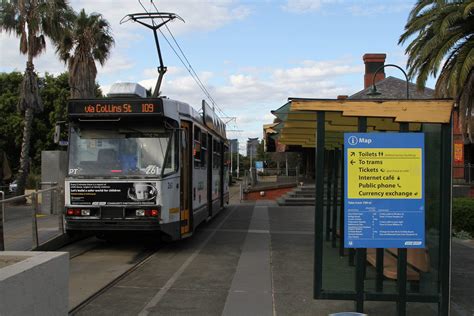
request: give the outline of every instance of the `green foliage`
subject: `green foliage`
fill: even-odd
[[[29,173],[27,178],[26,181],[26,189],[35,189],[40,188],[39,183],[40,185],[41,179],[41,175],[37,173]]]
[[[453,213],[452,217],[453,229],[456,231],[464,231],[468,232],[472,236],[474,236],[474,199],[470,198],[454,198],[453,201]]]
[[[409,42],[405,52],[408,56],[407,66],[409,78],[416,78],[417,85],[422,89],[430,76],[437,76],[436,93],[438,97],[456,98],[459,104],[460,126],[464,134],[474,143],[474,120],[470,117],[474,110],[473,106],[474,94],[474,6],[472,0],[418,0],[410,13],[404,32],[399,39],[399,44]]]
[[[8,156],[8,159],[13,172],[16,172],[19,166],[20,154],[20,146],[22,139],[22,124],[23,118],[21,114],[17,112],[17,107],[20,85],[23,79],[23,75],[18,72],[13,72],[11,73],[0,73],[0,148],[4,149]]]
[[[66,106],[69,95],[68,75],[65,73],[56,77],[48,74],[43,77],[39,78],[39,85],[40,93],[44,106],[44,112],[36,114],[33,120],[33,128],[30,154],[33,172],[39,173],[40,168],[41,150],[48,150],[59,149],[53,142],[54,124],[59,120],[65,120],[67,112]],[[0,146],[3,147],[8,156],[9,163],[14,173],[18,172],[19,166],[23,127],[23,118],[21,114],[17,112],[16,105],[18,101],[19,87],[24,76],[18,72],[0,73]]]
[[[38,78],[39,89],[40,95],[43,101],[44,111],[40,113],[36,113],[33,122],[33,126],[30,155],[32,165],[30,170],[34,173],[39,174],[41,165],[41,151],[46,150],[56,150],[61,149],[53,142],[54,128],[56,121],[67,121],[67,103],[70,96],[70,92],[68,80],[68,73],[64,73],[56,76],[46,73],[45,76]],[[19,92],[19,87],[23,79],[23,74],[18,72],[0,73],[0,148],[3,148],[7,154],[10,165],[14,174],[16,174],[20,166],[20,156],[23,128],[23,116],[17,111],[17,107]],[[96,97],[103,97],[98,84],[96,82]]]
[[[108,21],[103,18],[101,14],[95,13],[88,14],[82,9],[75,17],[72,24],[64,33],[58,43],[57,52],[61,60],[68,64],[68,70],[70,75],[70,79],[69,83],[72,89],[71,94],[72,98],[90,98],[94,96],[95,88],[95,81],[97,73],[95,62],[96,60],[103,66],[109,57],[114,41]]]

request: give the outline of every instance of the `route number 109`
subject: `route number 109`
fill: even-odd
[[[142,113],[153,113],[154,111],[154,104],[142,104]]]

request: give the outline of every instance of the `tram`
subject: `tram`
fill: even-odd
[[[228,143],[224,124],[204,100],[201,113],[188,104],[163,97],[146,98],[146,90],[138,84],[121,83],[113,86],[107,98],[86,100],[82,99],[70,100],[68,106],[69,139],[68,144],[68,175],[65,181],[65,224],[67,232],[92,231],[98,235],[126,231],[159,232],[169,239],[176,240],[191,236],[199,224],[212,218],[229,203],[228,170]]]

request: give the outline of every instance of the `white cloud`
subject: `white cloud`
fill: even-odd
[[[251,13],[248,6],[240,5],[237,1],[231,0],[212,0],[208,1],[194,0],[167,0],[157,1],[155,0],[155,4],[160,12],[170,12],[175,13],[184,19],[185,23],[175,20],[168,24],[173,31],[177,33],[181,33],[212,30],[220,27],[233,21],[242,19],[246,17]],[[96,12],[102,14],[112,25],[116,35],[121,36],[125,33],[127,37],[134,34],[132,29],[144,28],[143,27],[131,21],[120,24],[121,19],[128,14],[146,11],[140,5],[138,1],[122,0],[73,0],[72,4],[75,9],[85,8],[87,12]],[[156,12],[150,1],[141,0],[147,12]]]
[[[383,2],[371,0],[366,0],[362,1],[358,0],[355,5],[347,6],[346,8],[352,15],[357,16],[373,16],[382,14],[386,14],[404,12],[411,9],[413,7],[413,3],[407,3],[407,1],[399,0],[393,0],[389,2]]]
[[[371,0],[287,0],[286,4],[282,6],[282,9],[289,12],[300,14],[318,12],[322,12],[325,6],[336,3],[340,4],[338,9],[339,13],[347,14],[348,13],[355,16],[371,16],[383,14],[396,13],[406,11],[411,9],[413,5],[405,0],[393,0],[389,1]]]
[[[112,54],[110,58],[109,58],[104,66],[100,66],[100,64],[97,64],[98,72],[101,75],[107,75],[112,74],[116,72],[122,72],[123,70],[127,70],[132,68],[134,67],[134,63],[132,62],[126,57],[122,55],[113,53],[112,51]]]
[[[253,67],[247,72],[241,70],[237,73],[230,73],[223,84],[212,84],[216,74],[208,72],[199,73],[200,78],[221,109],[225,112],[226,116],[237,117],[237,123],[229,122],[228,130],[243,130],[243,132],[229,132],[229,137],[238,138],[241,143],[245,142],[247,137],[262,137],[262,125],[273,121],[274,117],[270,112],[285,103],[288,97],[335,98],[341,94],[349,94],[358,88],[346,86],[340,82],[344,76],[356,73],[363,73],[363,67],[359,61],[354,61],[349,58],[339,60],[327,61],[303,61],[290,68],[273,68],[267,67],[257,68]],[[191,76],[185,74],[185,70],[177,68],[173,77],[165,76],[161,91],[168,97],[188,103],[198,109],[205,96]],[[147,88],[154,87],[156,80],[156,75],[149,70],[150,78],[139,82]]]
[[[0,35],[0,58],[0,71],[10,72],[11,71],[16,71],[23,72],[26,67],[27,56],[20,53],[19,48],[19,39],[12,35],[9,35],[2,32]],[[56,75],[65,71],[66,67],[57,57],[55,53],[55,49],[51,42],[46,38],[46,50],[40,55],[34,59],[35,70],[41,74],[47,72]]]
[[[166,77],[170,77],[174,76],[181,75],[185,72],[185,69],[179,67],[169,66],[168,68],[167,66],[167,71],[165,75]],[[158,77],[158,74],[157,67],[153,68],[148,68],[143,70],[143,77],[147,78],[154,77]]]
[[[318,11],[320,10],[322,5],[325,4],[334,2],[336,0],[288,0],[287,2],[282,8],[286,11],[294,13],[304,13]]]
[[[136,23],[130,22],[120,24],[121,19],[127,14],[145,11],[137,1],[123,0],[72,0],[71,5],[77,12],[83,8],[88,13],[96,12],[101,14],[109,21],[115,41],[115,45],[112,49],[112,56],[103,67],[98,66],[99,76],[109,76],[132,67],[134,63],[130,58],[129,49],[136,49],[143,40],[152,38],[151,31]],[[155,0],[159,10],[163,12],[168,11],[176,13],[185,19],[186,23],[174,21],[168,25],[175,35],[184,33],[210,31],[246,17],[250,14],[250,9],[234,0],[212,0],[208,1],[194,0],[164,0],[159,2]],[[25,70],[26,57],[19,54],[19,40],[1,31],[0,36],[0,47],[4,48],[0,51],[0,71]],[[60,73],[66,70],[64,64],[58,60],[53,46],[48,40],[46,52],[34,60],[37,71],[41,72]],[[154,11],[149,1],[142,1],[146,6],[147,10]]]

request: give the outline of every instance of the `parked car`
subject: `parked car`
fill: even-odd
[[[17,180],[15,180],[11,182],[9,186],[9,192],[12,193],[16,193],[18,186]]]

